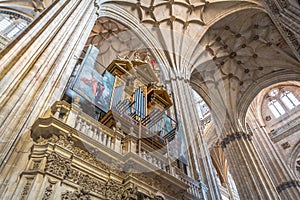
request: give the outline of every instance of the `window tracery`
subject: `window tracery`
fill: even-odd
[[[275,118],[278,118],[283,115],[289,112],[300,104],[300,102],[299,101],[291,91],[277,88],[273,89],[268,93],[268,107],[270,111],[271,111]]]
[[[290,110],[294,108],[300,104],[298,100],[294,95],[293,93],[289,91],[285,91],[281,96],[281,99],[282,101]]]
[[[271,100],[270,100],[268,104],[268,106],[270,110],[275,117],[276,118],[277,118],[286,113],[281,104],[275,99]]]
[[[28,25],[24,20],[20,19],[19,19],[5,15],[1,15],[3,16],[0,16],[0,33],[1,35],[6,37],[10,39],[12,39],[16,36],[28,26]]]

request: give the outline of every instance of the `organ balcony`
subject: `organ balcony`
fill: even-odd
[[[121,121],[117,121],[115,127],[110,128],[99,122],[90,116],[84,113],[77,102],[70,104],[64,101],[58,101],[47,111],[43,117],[38,119],[32,127],[31,136],[36,144],[33,148],[38,148],[39,144],[44,144],[43,141],[47,141],[48,147],[59,149],[64,154],[68,154],[68,145],[74,145],[78,150],[86,152],[93,157],[91,164],[96,160],[100,160],[112,166],[117,166],[117,170],[134,175],[128,175],[127,179],[140,185],[145,183],[146,177],[159,181],[163,185],[169,188],[169,195],[180,194],[184,195],[188,199],[197,199],[201,198],[203,191],[203,187],[199,181],[194,180],[184,173],[174,164],[174,159],[168,153],[167,145],[155,146],[154,142],[155,140],[141,139],[138,132],[141,131],[143,136],[146,129],[139,129],[135,127],[129,127],[129,132],[125,133],[121,127],[123,127],[122,123],[126,123],[126,120]],[[58,141],[61,139],[68,141],[67,145],[60,145],[60,141],[54,144],[50,141]]]

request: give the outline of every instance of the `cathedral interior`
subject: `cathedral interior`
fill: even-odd
[[[300,0],[294,0],[0,0],[0,199],[29,200],[37,199],[46,200],[58,199],[67,200],[285,200],[300,200]]]

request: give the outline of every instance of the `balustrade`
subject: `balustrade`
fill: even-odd
[[[178,169],[177,167],[173,166],[173,169],[176,177],[186,184],[188,185],[188,187],[187,192],[193,196],[199,198],[203,197],[202,196],[202,191],[201,189],[202,187],[198,181],[196,181],[185,174]]]
[[[136,151],[130,150],[124,151],[124,149],[122,153],[122,145],[121,138],[124,138],[124,134],[119,131],[114,130],[110,129],[104,125],[94,119],[88,115],[82,112],[78,105],[74,104],[71,105],[64,101],[60,101],[55,103],[51,108],[51,116],[56,118],[96,141],[120,154],[125,154],[129,152],[136,153]],[[189,194],[197,198],[201,198],[201,187],[200,183],[194,180],[183,173],[176,167],[169,164],[167,156],[155,151],[150,150],[147,148],[142,148],[140,154],[135,154],[148,162],[152,165],[169,174],[175,177],[189,186],[188,190],[187,190]],[[128,143],[135,143],[135,148],[137,145],[137,140],[127,140]]]
[[[168,163],[166,158],[158,154],[153,153],[148,151],[144,149],[142,149],[141,152],[140,157],[142,158],[153,165],[162,170],[168,173],[169,173],[166,168],[167,163]]]

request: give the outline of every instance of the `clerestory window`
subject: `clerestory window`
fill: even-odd
[[[13,38],[19,33],[27,27],[27,24],[23,23],[25,22],[21,22],[17,24],[13,27],[13,29],[8,32],[7,35],[8,38]]]
[[[20,33],[28,26],[26,22],[23,20],[22,22],[22,19],[13,19],[9,17],[6,17],[0,16],[0,35],[4,36],[9,39],[13,39],[14,38]]]
[[[291,110],[296,107],[300,104],[299,100],[297,99],[293,93],[287,90],[280,90],[276,88],[276,89],[271,90],[269,93],[269,98],[268,107],[270,111],[271,111],[275,118],[278,118]]]
[[[276,118],[280,117],[281,115],[285,114],[285,111],[281,105],[278,101],[273,99],[274,100],[271,100],[268,104],[268,106],[272,113],[275,117]]]
[[[196,105],[197,110],[200,118],[201,119],[205,118],[210,112],[209,108],[202,98],[201,98],[199,94],[193,90],[193,95]]]
[[[0,32],[1,32],[8,28],[13,22],[12,20],[6,17],[4,18],[0,21]]]
[[[300,104],[298,100],[294,95],[293,93],[289,91],[285,91],[281,96],[281,99],[282,101],[289,110],[290,108],[290,110],[294,108]]]

